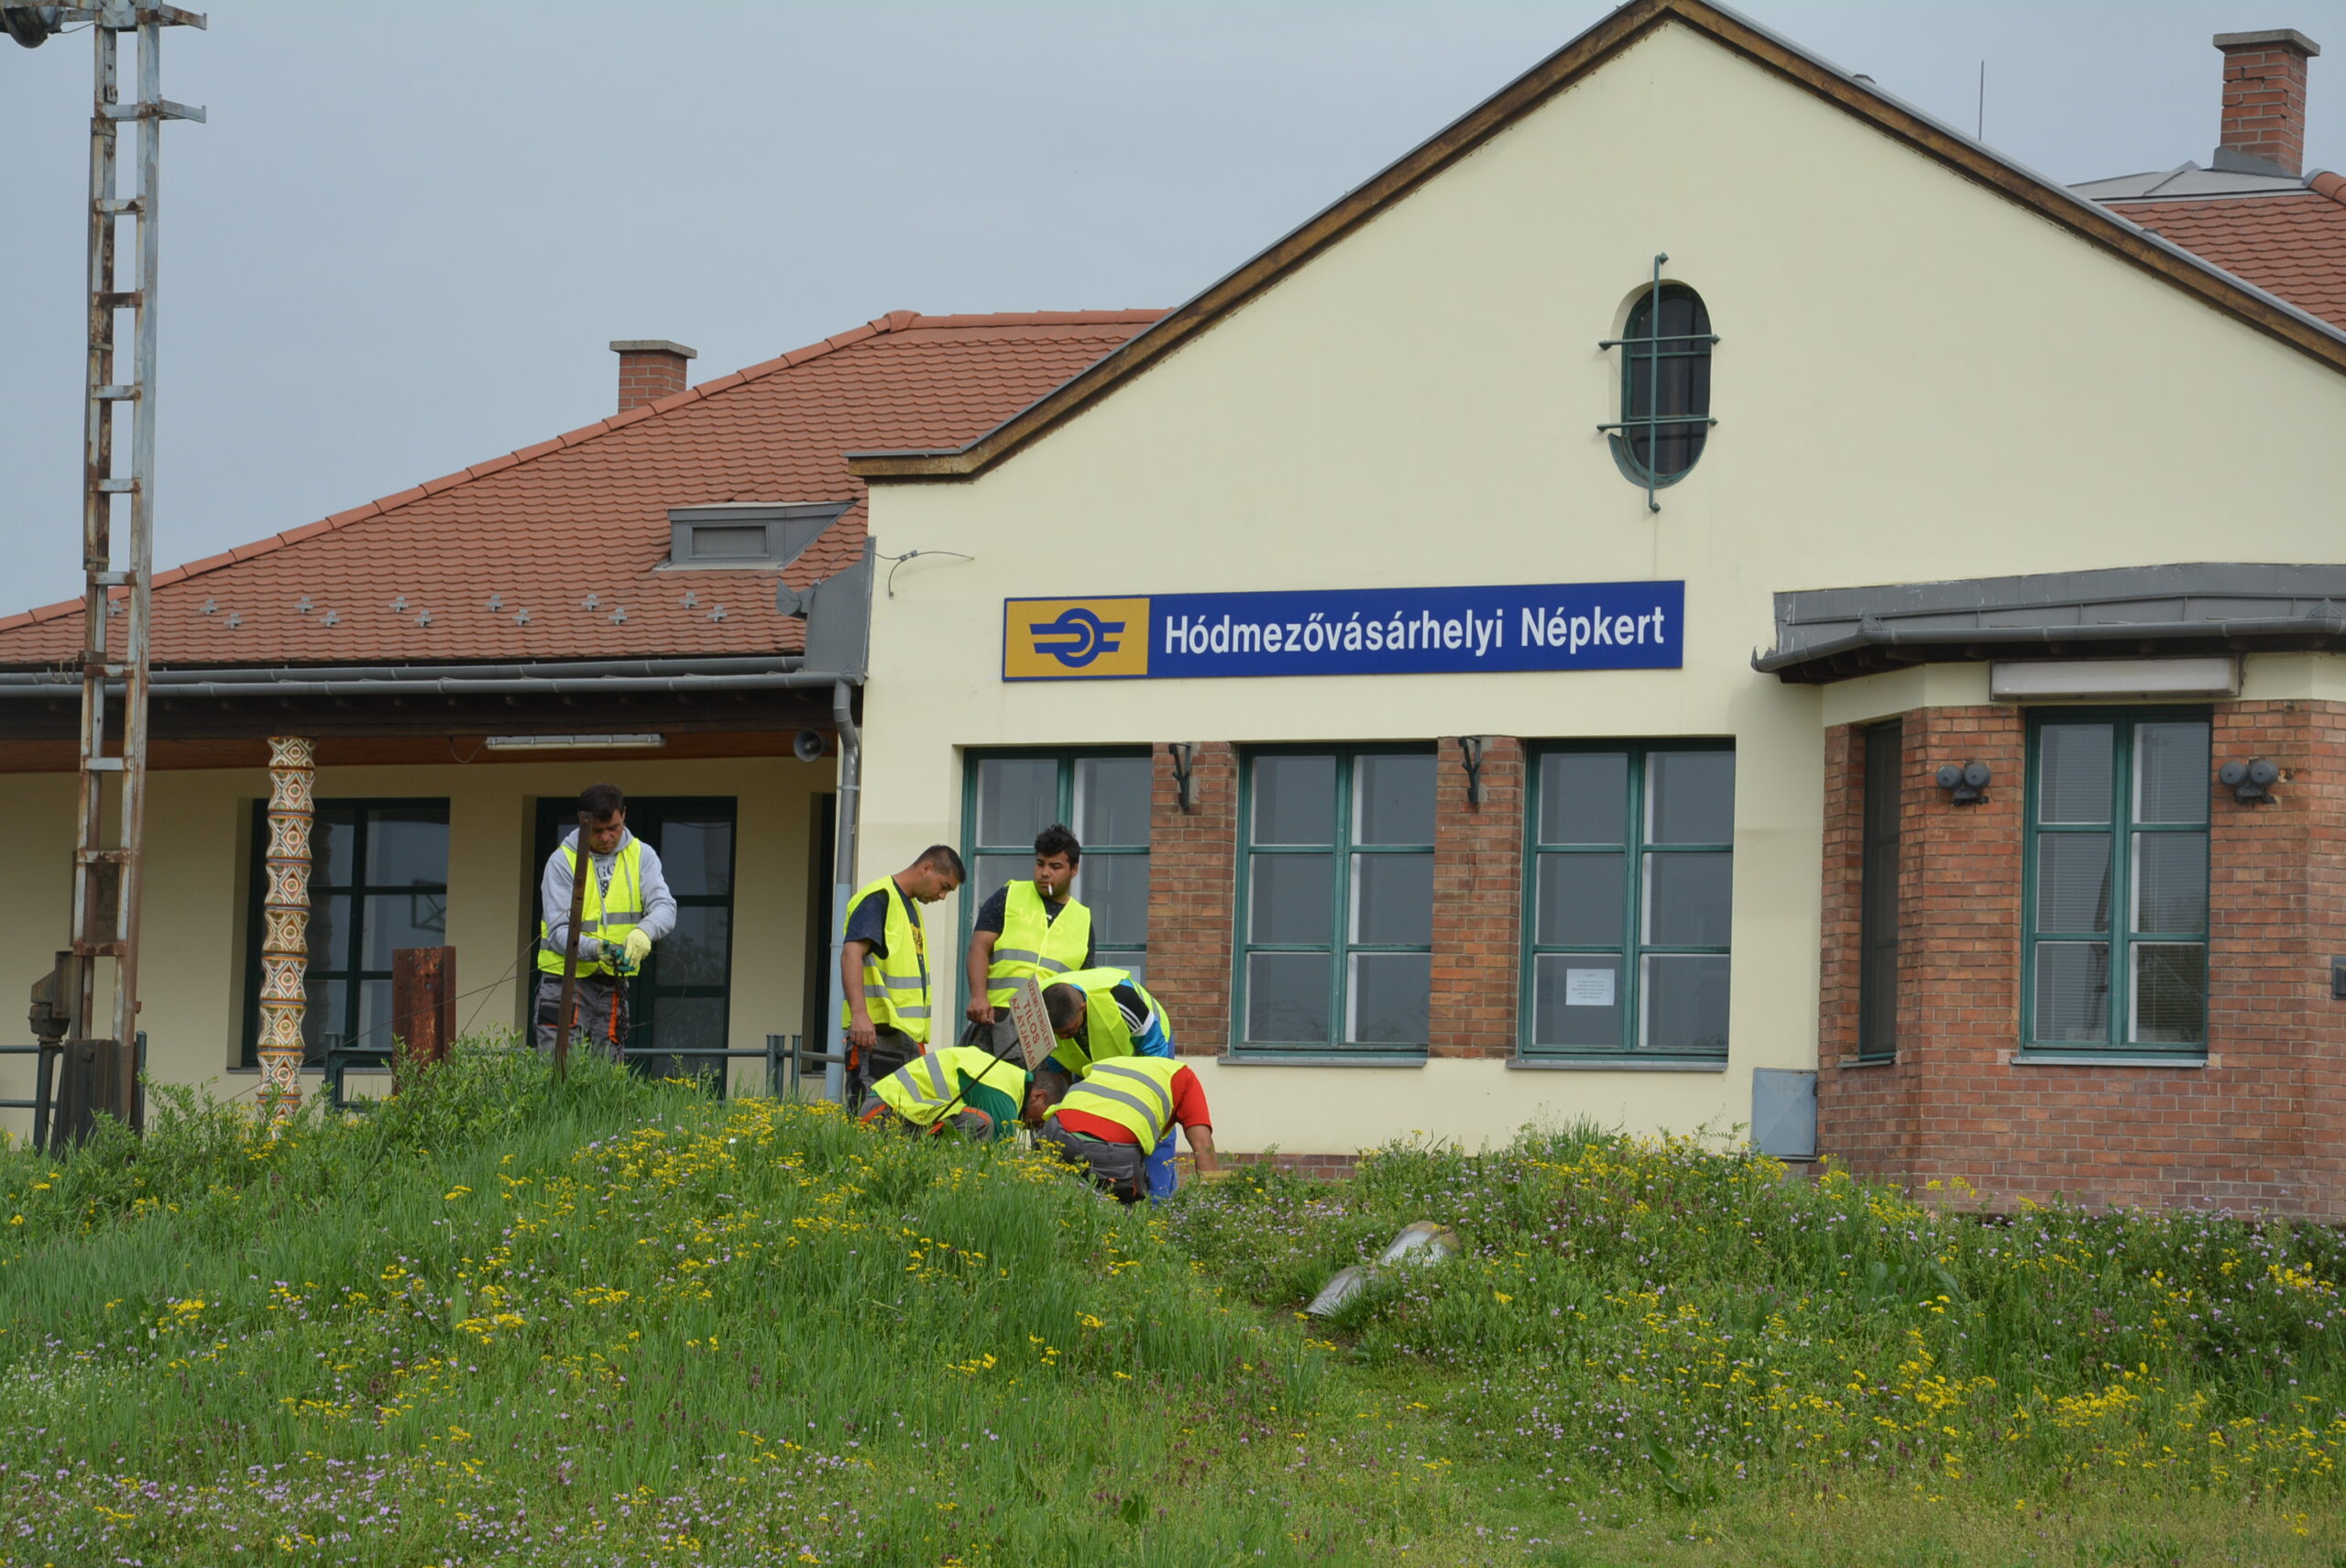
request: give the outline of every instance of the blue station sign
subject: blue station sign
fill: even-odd
[[[1683,667],[1683,581],[1155,595],[1005,599],[1003,678],[1006,681],[1443,674]]]

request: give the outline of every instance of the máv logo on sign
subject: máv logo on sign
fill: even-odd
[[[1003,624],[1004,677],[1013,680],[1138,677],[1150,674],[1151,603],[1146,596],[1072,599],[1021,599],[1006,601]]]
[[[1070,607],[1051,621],[1029,625],[1034,647],[1069,669],[1082,669],[1102,654],[1116,652],[1126,624],[1123,621],[1103,621],[1089,609]]]

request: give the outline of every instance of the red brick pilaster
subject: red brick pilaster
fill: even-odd
[[[1237,839],[1238,760],[1234,747],[1225,742],[1198,743],[1191,769],[1193,809],[1183,811],[1170,752],[1166,745],[1156,746],[1152,808],[1147,986],[1164,1002],[1174,1021],[1177,1049],[1183,1055],[1219,1055],[1231,1040],[1229,1010]]]
[[[1510,1057],[1518,1040],[1517,1001],[1524,866],[1525,757],[1521,741],[1512,737],[1486,737],[1482,751],[1479,806],[1470,804],[1462,746],[1457,737],[1438,741],[1430,1054],[1436,1057]]]

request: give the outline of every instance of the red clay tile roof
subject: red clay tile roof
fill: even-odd
[[[2346,329],[2346,179],[2328,173],[2317,176],[2304,193],[2106,203],[2110,209],[2247,281],[2342,329]]]
[[[804,587],[859,557],[864,539],[863,488],[841,457],[849,450],[961,444],[988,430],[1158,318],[1156,311],[931,316],[902,311],[777,358],[322,521],[156,575],[153,647],[156,663],[176,665],[463,661],[796,652],[805,624],[773,609],[778,577]],[[858,500],[785,574],[751,569],[653,572],[670,549],[669,508],[735,501],[813,502]],[[76,599],[0,619],[0,665],[56,663],[78,655],[82,611]]]

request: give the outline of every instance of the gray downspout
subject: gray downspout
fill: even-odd
[[[828,985],[831,1002],[825,1025],[828,1045],[825,1076],[826,1097],[844,1105],[847,1091],[844,1060],[847,1046],[844,1024],[846,1001],[842,971],[844,931],[855,886],[860,778],[860,735],[850,711],[850,686],[843,680],[833,685],[833,715],[839,745],[838,804]]]

